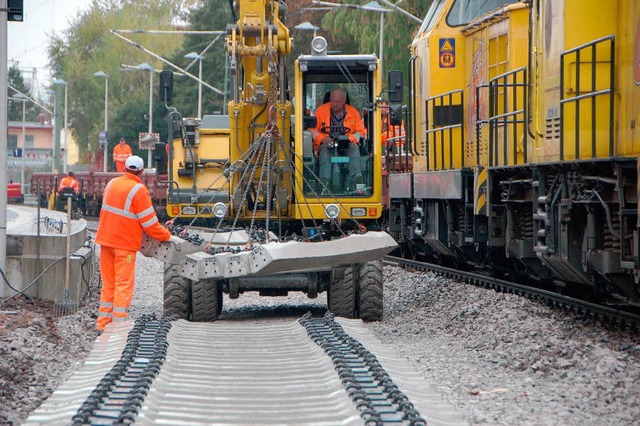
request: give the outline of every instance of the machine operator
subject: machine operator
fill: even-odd
[[[366,131],[358,109],[346,104],[347,94],[343,88],[334,88],[330,94],[330,101],[318,107],[314,113],[317,120],[317,126],[311,132],[315,150],[318,156],[319,166],[319,176],[325,185],[329,186],[332,176],[331,161],[332,153],[330,149],[334,142],[330,135],[338,133],[345,135],[349,138],[350,142],[347,152],[349,159],[349,177],[356,185],[364,183],[360,160],[360,141],[366,137]]]

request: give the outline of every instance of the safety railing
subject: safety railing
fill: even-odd
[[[426,161],[428,170],[441,170],[465,167],[464,138],[464,118],[463,111],[464,99],[463,90],[459,89],[425,99],[426,123]],[[460,159],[457,165],[454,156],[457,150]]]
[[[565,160],[566,151],[565,142],[569,135],[564,132],[567,121],[568,107],[572,104],[575,118],[573,131],[575,159],[580,159],[583,128],[589,128],[591,147],[591,157],[596,159],[599,133],[598,129],[607,129],[608,147],[608,155],[612,157],[614,153],[613,126],[614,120],[615,40],[614,36],[607,36],[568,50],[561,54],[560,83],[560,160]],[[582,117],[590,121],[590,125],[582,127],[580,121]],[[567,77],[574,79],[574,86],[570,86],[567,91]],[[606,116],[608,121],[604,123],[598,123],[598,117]],[[587,74],[588,82],[584,83],[583,73]],[[573,72],[567,76],[567,70],[573,67]],[[605,105],[598,104],[598,100],[604,99]],[[599,79],[598,68],[604,75]],[[587,108],[586,115],[582,107]],[[601,113],[597,114],[599,105]]]
[[[489,116],[487,120],[489,127],[489,166],[499,166],[525,164],[528,162],[528,147],[526,141],[527,93],[527,77],[526,66],[495,76],[489,83]],[[518,148],[518,141],[523,140],[521,151]],[[517,153],[522,152],[521,160]]]

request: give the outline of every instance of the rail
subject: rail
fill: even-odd
[[[430,263],[406,259],[399,257],[388,255],[383,258],[386,263],[390,263],[425,271],[430,271],[448,278],[459,280],[466,283],[498,291],[513,293],[520,296],[524,296],[534,300],[545,302],[551,306],[564,309],[584,315],[589,318],[597,319],[621,327],[630,326],[640,330],[640,315],[613,307],[597,304],[528,285],[499,279],[474,272],[460,270]]]

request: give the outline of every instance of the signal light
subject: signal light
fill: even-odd
[[[368,216],[373,217],[377,217],[377,208],[375,207],[370,207],[368,211]]]

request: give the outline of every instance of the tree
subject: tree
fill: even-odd
[[[49,57],[52,64],[60,65],[61,75],[53,77],[63,79],[68,82],[68,112],[71,131],[82,151],[98,152],[97,136],[104,126],[104,79],[92,77],[95,72],[102,71],[109,74],[109,152],[119,139],[117,118],[121,106],[137,100],[137,104],[148,106],[148,74],[142,71],[125,72],[120,69],[122,64],[137,65],[145,61],[158,69],[163,65],[145,53],[110,33],[110,29],[153,29],[168,30],[173,29],[181,16],[181,10],[196,1],[150,0],[130,0],[126,2],[117,0],[92,0],[88,8],[73,19],[68,29],[61,35],[52,36],[49,47]],[[139,44],[164,57],[168,56],[180,46],[182,39],[180,35],[162,36],[147,34],[126,34]],[[139,120],[129,124],[135,127],[126,130],[136,134],[147,130],[147,121],[143,115],[138,115]]]
[[[200,54],[207,49],[203,55],[203,75],[202,80],[221,91],[225,92],[225,76],[229,77],[225,70],[227,66],[225,40],[226,35],[196,35],[192,34],[184,37],[183,46],[172,56],[172,62],[183,65],[185,69],[193,60],[183,58],[187,53],[194,52]],[[228,24],[232,23],[230,6],[227,2],[219,0],[205,0],[200,7],[193,8],[187,17],[191,30],[225,31]],[[197,112],[198,90],[198,82],[188,77],[175,76],[174,105],[184,116],[196,116]],[[203,86],[202,91],[202,114],[210,114],[223,111],[224,96]],[[193,75],[198,76],[198,65],[197,60],[188,71]]]
[[[26,85],[21,72],[16,66],[12,66],[8,72],[8,81],[10,86],[16,89],[21,93],[31,98],[33,97],[30,90]],[[23,100],[11,100],[10,98],[8,108],[8,117],[9,121],[22,121],[23,117]],[[25,106],[25,121],[39,121],[40,108],[32,102],[27,99]],[[11,90],[8,92],[13,95],[15,92]]]
[[[329,47],[332,42],[346,53],[364,53],[379,52],[380,18],[379,13],[370,11],[353,9],[337,9],[326,14],[322,20],[323,33],[331,34]],[[401,70],[406,77],[409,71],[408,66],[410,55],[409,46],[413,37],[419,28],[419,24],[398,12],[385,13],[384,62],[383,67],[385,72],[389,70]],[[425,16],[433,0],[405,0],[400,5],[404,10],[421,19]],[[364,5],[364,1],[345,0],[343,4],[355,4]],[[381,4],[384,8],[391,9],[387,5]],[[409,78],[405,78],[406,85]]]

